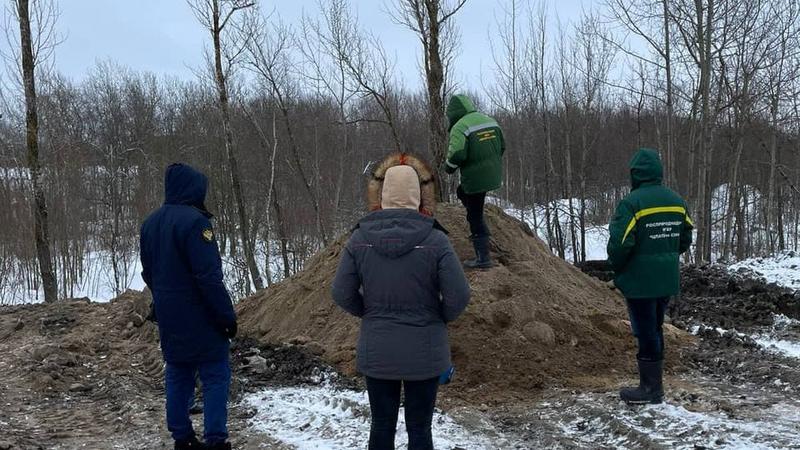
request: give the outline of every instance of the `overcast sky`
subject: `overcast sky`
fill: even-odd
[[[76,80],[84,77],[98,61],[113,60],[129,68],[187,79],[195,77],[191,69],[201,66],[203,58],[203,46],[208,44],[209,37],[196,21],[184,0],[59,0],[61,15],[57,25],[65,39],[56,51],[56,69]],[[456,17],[462,37],[462,49],[456,65],[456,77],[465,87],[479,89],[481,84],[481,76],[491,77],[491,62],[488,34],[495,26],[495,15],[500,13],[500,0],[469,0]],[[408,88],[420,86],[419,65],[420,46],[411,32],[394,23],[385,11],[390,0],[351,0],[358,13],[360,25],[381,37],[385,47],[397,57],[400,78]],[[303,13],[317,15],[317,0],[274,0],[262,2],[263,8],[269,10],[273,8],[288,24],[297,24]],[[565,22],[577,20],[583,7],[591,5],[593,0],[550,0],[551,9]],[[537,5],[540,0],[531,0],[531,4]]]

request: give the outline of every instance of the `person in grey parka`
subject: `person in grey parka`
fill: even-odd
[[[360,221],[342,252],[332,291],[335,302],[349,313],[362,319],[357,351],[357,368],[366,378],[372,416],[369,443],[369,450],[393,449],[402,386],[405,392],[405,414],[410,450],[433,449],[431,425],[440,376],[449,372],[451,365],[447,325],[463,312],[469,300],[470,290],[459,259],[456,255],[444,229],[431,217],[420,212],[432,212],[434,204],[421,204],[427,182],[433,178],[428,168],[418,160],[407,155],[392,155],[373,174],[371,198],[378,192],[381,206]]]

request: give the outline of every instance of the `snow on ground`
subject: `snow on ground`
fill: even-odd
[[[736,272],[740,270],[749,270],[766,279],[766,280],[791,289],[800,290],[800,255],[791,251],[787,251],[770,258],[752,258],[738,262],[728,267],[731,272]]]
[[[110,256],[108,252],[94,251],[87,254],[83,262],[84,272],[79,282],[67,287],[67,297],[76,298],[87,298],[95,302],[107,302],[118,296],[116,289]],[[0,285],[0,300],[5,304],[39,303],[43,301],[44,296],[42,288],[36,289],[25,288],[26,283],[12,280],[4,280]],[[141,266],[138,255],[132,255],[126,259],[120,259],[118,265],[120,272],[120,293],[129,289],[142,290],[146,287],[141,275]],[[59,286],[59,296],[62,292],[63,286]]]
[[[665,448],[685,449],[712,448],[745,450],[795,448],[800,447],[800,435],[797,431],[797,424],[800,419],[800,403],[796,401],[767,402],[739,400],[734,414],[720,409],[705,411],[692,411],[679,404],[668,403],[638,407],[624,406],[614,394],[584,394],[578,396],[571,405],[551,405],[547,408],[556,411],[543,413],[545,417],[554,416],[564,434],[582,446],[622,449],[633,448]]]
[[[363,448],[369,434],[369,403],[367,393],[363,392],[339,389],[329,385],[320,386],[273,388],[249,395],[243,400],[244,404],[257,410],[256,414],[251,420],[251,425],[255,431],[265,433],[286,444],[294,446],[299,450],[323,449],[338,450]],[[433,419],[433,429],[434,447],[445,449],[460,448],[466,450],[508,448],[513,445],[487,422],[482,423],[479,431],[468,431],[450,416],[437,412]],[[398,449],[408,448],[402,407],[399,416],[396,443]]]
[[[695,326],[689,331],[696,336],[701,330],[714,330],[721,336],[731,333],[740,338],[751,339],[763,349],[768,352],[791,358],[795,358],[800,359],[800,341],[797,340],[797,333],[800,332],[800,321],[788,317],[784,315],[775,315],[773,324],[771,328],[759,333],[749,334],[742,333],[735,330],[728,330],[718,327],[714,328],[706,326]]]
[[[800,321],[788,317],[784,315],[776,315],[773,325],[771,330],[761,334],[752,336],[756,343],[768,351],[790,357],[800,359],[800,341],[796,340],[800,327]]]
[[[545,205],[538,205],[534,208],[519,208],[495,197],[489,197],[486,201],[501,207],[509,215],[526,223],[543,241],[547,242],[547,230],[545,218]],[[607,224],[597,225],[586,223],[586,238],[585,243],[587,260],[607,260],[606,248],[609,236]],[[578,217],[573,217],[569,214],[570,208],[568,199],[562,199],[551,202],[551,208],[559,210],[559,221],[562,230],[565,234],[566,250],[566,260],[574,260],[569,235],[569,223],[574,220],[578,240],[580,239],[578,221]],[[580,206],[580,199],[573,199],[573,210],[577,216]]]

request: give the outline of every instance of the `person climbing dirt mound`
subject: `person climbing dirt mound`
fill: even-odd
[[[598,386],[616,382],[621,370],[632,371],[633,340],[630,336],[622,298],[599,281],[588,276],[552,254],[543,242],[534,236],[527,226],[490,205],[485,214],[492,233],[491,246],[499,264],[493,269],[467,272],[472,291],[472,299],[464,315],[450,326],[450,339],[456,372],[454,387],[444,393],[452,399],[480,403],[508,400],[527,395],[533,390],[554,386]],[[238,304],[240,328],[244,334],[264,342],[299,342],[347,374],[355,375],[355,347],[358,331],[358,322],[338,309],[331,298],[330,288],[347,235],[343,236],[312,259],[303,272]],[[462,209],[453,204],[438,205],[436,218],[448,230],[457,253],[464,260],[471,254],[472,248]],[[685,335],[668,326],[668,345],[675,345]]]

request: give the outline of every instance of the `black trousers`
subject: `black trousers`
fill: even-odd
[[[371,425],[369,441],[369,450],[393,450],[400,404],[401,384],[405,392],[405,417],[409,450],[433,450],[431,426],[438,388],[438,377],[427,380],[416,381],[383,380],[366,377],[366,381],[370,404],[371,414]]]
[[[489,230],[484,218],[484,208],[486,196],[486,192],[471,194],[466,194],[460,185],[457,191],[457,196],[464,206],[467,213],[467,220],[469,224],[472,237],[475,238],[489,236]]]
[[[665,312],[669,302],[669,297],[662,298],[632,299],[626,299],[628,308],[633,335],[637,338],[639,351],[636,357],[640,360],[651,361],[658,361],[663,360],[664,352],[663,325]]]

